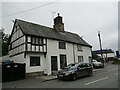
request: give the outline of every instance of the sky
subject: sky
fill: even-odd
[[[54,19],[57,15],[57,13],[60,13],[60,16],[62,16],[65,29],[65,31],[76,33],[80,36],[87,42],[91,45],[93,46],[92,50],[98,50],[99,48],[99,42],[98,35],[98,31],[100,31],[102,43],[102,48],[105,49],[111,49],[114,51],[118,50],[118,4],[117,0],[110,0],[109,2],[106,0],[98,0],[98,2],[89,0],[89,3],[87,0],[78,2],[77,0],[73,1],[72,0],[68,2],[67,0],[63,1],[64,0],[59,1],[61,0],[49,0],[52,2],[48,2],[47,0],[39,2],[37,1],[39,0],[34,0],[34,2],[31,0],[30,1],[32,2],[14,2],[14,0],[11,0],[11,2],[7,2],[10,0],[6,0],[1,2],[0,3],[0,11],[2,11],[0,14],[0,21],[1,19],[0,26],[3,27],[5,29],[5,33],[9,33],[10,34],[12,30],[13,24],[12,20],[19,19],[25,20],[28,21],[42,25],[50,27],[53,27],[53,17]]]

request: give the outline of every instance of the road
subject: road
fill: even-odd
[[[69,80],[65,81],[59,80],[58,79],[49,81],[42,82],[41,83],[39,78],[33,79],[29,79],[28,81],[22,82],[22,79],[20,83],[20,80],[17,85],[17,82],[15,82],[3,83],[3,88],[15,88],[13,87],[20,88],[118,88],[118,65],[114,65],[110,63],[108,64],[107,65],[106,63],[105,68],[98,69],[94,70],[96,71],[94,72],[92,77],[84,77],[79,79],[75,81],[71,81]]]

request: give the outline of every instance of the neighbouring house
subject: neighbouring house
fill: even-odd
[[[51,72],[57,71],[69,64],[71,63],[80,62],[91,62],[91,56],[92,46],[85,41],[78,35],[77,34],[65,31],[64,24],[62,21],[62,17],[58,15],[54,20],[54,23],[53,28],[48,27],[41,25],[25,21],[17,19],[15,20],[14,24],[10,38],[9,51],[9,58],[15,62],[22,63],[26,63],[26,71],[27,75],[32,75],[34,72],[35,74],[33,75],[40,74],[40,73],[43,74],[49,75],[53,73]]]
[[[106,60],[111,61],[109,60],[114,60],[115,55],[113,51],[110,49],[103,49],[102,52],[103,58]],[[92,51],[94,52],[99,56],[101,57],[101,50],[94,50],[96,51]]]

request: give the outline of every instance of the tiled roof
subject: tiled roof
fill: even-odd
[[[58,31],[53,28],[48,27],[41,25],[25,21],[17,19],[14,21],[18,24],[25,34],[29,35],[33,35],[42,37],[51,39],[60,40],[73,43],[80,44],[85,46],[92,47],[91,45],[90,45],[85,41],[78,35],[74,33],[71,33],[66,31],[63,33]]]

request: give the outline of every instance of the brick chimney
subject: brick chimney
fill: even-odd
[[[54,24],[53,27],[57,30],[61,32],[64,32],[64,23],[62,22],[62,18],[63,17],[59,16],[59,12],[58,15],[54,20]]]

